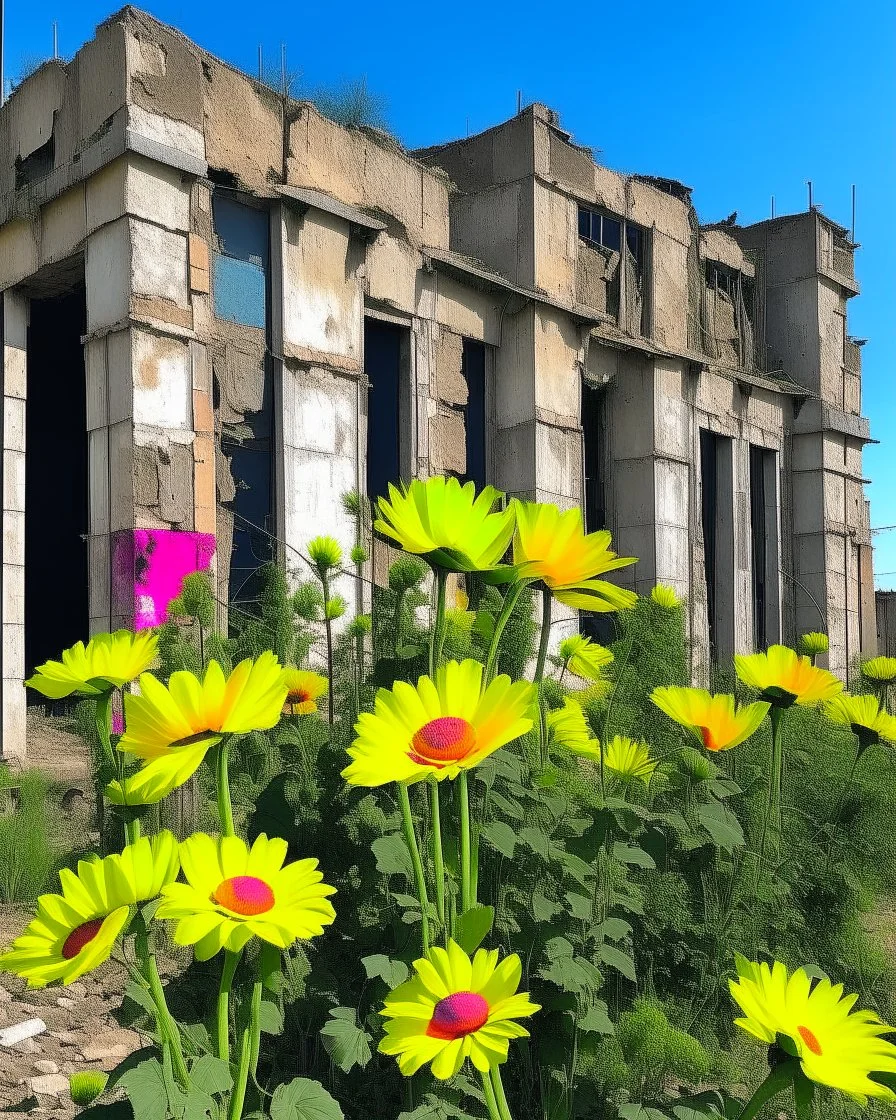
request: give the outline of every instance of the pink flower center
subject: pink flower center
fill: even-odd
[[[426,1031],[427,1036],[445,1040],[454,1040],[465,1036],[481,1028],[488,1019],[489,1007],[485,999],[479,994],[467,991],[453,993],[439,1001],[436,1005]]]
[[[261,879],[251,876],[236,876],[223,881],[212,895],[213,901],[232,912],[245,916],[253,916],[271,911],[275,904],[275,896],[270,886]]]
[[[460,717],[444,716],[430,721],[417,731],[413,737],[409,754],[413,761],[438,768],[442,768],[449,763],[465,758],[475,747],[477,743],[475,729],[468,721]]]
[[[90,942],[97,936],[105,919],[101,917],[89,921],[78,926],[67,937],[62,947],[61,954],[65,960],[72,960]]]
[[[799,1025],[797,1029],[801,1037],[811,1052],[818,1056],[822,1056],[822,1048],[815,1034],[807,1027]]]

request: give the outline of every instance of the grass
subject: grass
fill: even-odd
[[[40,771],[30,770],[14,775],[6,767],[0,766],[0,903],[32,903],[45,890],[56,865],[57,853],[51,839],[51,787],[49,779]]]

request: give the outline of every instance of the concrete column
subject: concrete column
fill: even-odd
[[[0,386],[2,390],[2,512],[3,524],[0,581],[0,628],[2,632],[2,648],[0,652],[0,700],[2,704],[2,726],[0,730],[0,757],[24,757],[26,748],[26,697],[23,682],[25,667],[24,639],[25,575],[25,426],[28,300],[9,289],[0,296],[0,322],[2,329],[0,340]]]

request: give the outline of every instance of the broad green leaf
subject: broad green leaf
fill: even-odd
[[[116,1084],[125,1090],[132,1107],[135,1120],[169,1120],[169,1094],[162,1065],[154,1055],[146,1058],[131,1066],[116,1079]],[[107,1088],[111,1087],[112,1078]]]
[[[656,866],[652,856],[641,847],[618,841],[613,845],[613,854],[616,859],[623,863],[648,869],[652,869]]]
[[[374,839],[371,847],[376,860],[377,870],[383,875],[400,874],[410,879],[413,872],[411,858],[403,837],[397,833],[393,833]]]
[[[573,892],[567,892],[565,896],[571,914],[576,918],[580,920],[587,920],[591,919],[592,913],[592,901],[591,897]]]
[[[513,858],[517,840],[516,833],[507,823],[499,821],[493,821],[483,826],[481,833],[482,838],[503,855],[508,858]]]
[[[407,979],[409,975],[408,965],[399,960],[394,960],[383,954],[373,954],[361,959],[361,963],[369,979],[380,977],[387,985],[391,989],[396,987]]]
[[[632,930],[630,923],[618,917],[607,917],[597,928],[596,933],[599,938],[607,939],[613,941],[622,940],[631,934]]]
[[[705,802],[698,805],[697,814],[701,824],[712,838],[715,845],[723,850],[728,851],[744,846],[744,836],[740,823],[737,818],[726,806],[719,802]]]
[[[197,1088],[208,1094],[224,1093],[230,1089],[233,1083],[229,1064],[211,1055],[204,1055],[196,1060],[190,1067],[190,1079]]]
[[[457,918],[454,932],[455,940],[467,954],[472,954],[480,945],[492,928],[494,920],[494,910],[491,906],[479,905],[466,911]]]
[[[557,913],[561,912],[562,908],[559,903],[549,899],[540,891],[535,891],[532,896],[531,907],[533,915],[537,921],[542,922],[550,921]]]
[[[613,1034],[615,1029],[607,1014],[607,1005],[603,1001],[598,1000],[594,1004],[577,1023],[578,1028],[583,1031],[604,1034]]]
[[[526,827],[520,830],[519,839],[545,860],[550,860],[552,857],[550,840],[545,833],[540,830],[533,827]]]
[[[338,1103],[319,1082],[304,1078],[298,1078],[277,1087],[270,1104],[270,1112],[271,1120],[343,1120],[343,1113]]]
[[[605,943],[600,946],[599,953],[600,959],[609,966],[614,968],[632,982],[636,982],[636,972],[634,962],[629,955],[612,945]]]
[[[284,1015],[279,1003],[269,1000],[263,1000],[260,1009],[260,1023],[262,1032],[269,1035],[278,1036],[282,1033],[284,1022]]]
[[[330,1020],[320,1029],[324,1046],[334,1063],[344,1072],[348,1072],[357,1065],[363,1068],[371,1061],[370,1036],[358,1025],[356,1010],[352,1008],[338,1007],[330,1009]]]

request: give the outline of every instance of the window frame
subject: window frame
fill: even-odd
[[[619,304],[615,319],[617,326],[622,326],[624,309],[627,304],[627,280],[623,254],[623,246],[629,247],[629,232],[636,232],[639,239],[639,254],[632,253],[640,274],[642,307],[639,337],[647,338],[652,337],[652,289],[649,284],[652,278],[651,229],[602,207],[596,206],[577,200],[577,220],[578,238],[590,245],[618,253],[620,257],[619,272]],[[603,239],[603,225],[606,219],[619,226],[619,246],[607,245]],[[595,219],[600,221],[600,239],[593,238]],[[586,235],[582,229],[583,217],[588,214],[589,231]]]

